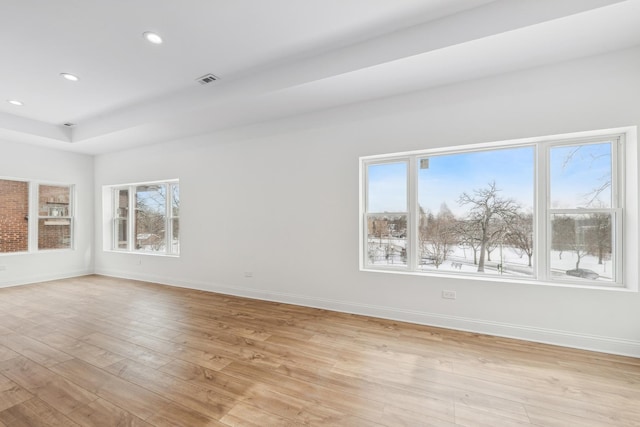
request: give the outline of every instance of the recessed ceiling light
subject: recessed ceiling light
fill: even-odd
[[[161,37],[157,34],[153,32],[147,32],[143,33],[143,35],[146,40],[153,44],[161,44],[163,41]]]
[[[23,102],[16,100],[7,100],[7,102],[15,106],[22,106],[24,105]]]
[[[60,76],[62,76],[64,79],[75,82],[79,80],[79,79],[80,78],[75,75],[68,73],[61,73]]]

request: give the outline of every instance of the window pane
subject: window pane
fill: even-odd
[[[406,266],[407,262],[407,215],[371,215],[367,217],[368,249],[368,264],[373,265],[393,265]]]
[[[128,249],[128,223],[127,219],[115,219],[116,244],[116,248],[121,249]]]
[[[180,253],[179,224],[179,220],[178,218],[174,218],[173,220],[172,218],[172,228],[171,253],[176,254]]]
[[[129,220],[128,222],[129,204],[129,189],[116,189],[114,192],[114,210],[115,208],[114,217],[114,248],[121,249],[128,249],[128,228]]]
[[[550,182],[551,208],[555,209],[570,208],[612,208],[611,192],[612,174],[612,142],[554,147],[550,151]]]
[[[116,209],[115,216],[118,218],[128,218],[129,195],[129,191],[126,189],[120,189],[115,192]]]
[[[368,184],[368,192],[367,196],[368,212],[407,212],[407,163],[386,163],[380,164],[369,165],[367,170]]]
[[[613,236],[612,213],[583,213],[579,214],[551,214],[552,228],[552,237],[550,259],[551,275],[556,278],[577,279],[587,281],[599,280],[604,281],[612,281],[614,264],[612,249]]]
[[[67,218],[58,218],[52,217],[50,218],[40,218],[38,222],[38,249],[42,250],[51,249],[64,249],[71,248],[71,219]]]
[[[162,184],[156,185],[144,185],[136,187],[136,208],[135,223],[136,249],[146,251],[165,251],[166,203],[166,186]]]
[[[38,249],[42,250],[51,249],[62,249],[71,248],[71,207],[70,203],[71,199],[71,188],[68,186],[38,185],[38,213],[39,217],[38,224]]]
[[[28,250],[28,225],[29,185],[27,182],[7,180],[0,180],[0,253],[23,252]]]
[[[179,217],[180,211],[180,201],[179,184],[171,184],[172,192],[172,199],[171,208],[172,210],[171,215],[174,217]]]
[[[38,185],[38,197],[39,201],[38,206],[40,217],[67,217],[71,216],[70,209],[70,187],[64,186]]]
[[[418,232],[419,264],[421,270],[440,270],[486,274],[499,274],[517,276],[533,276],[533,220],[534,186],[534,147],[517,148],[483,151],[425,157],[418,159],[418,184],[419,228]]]

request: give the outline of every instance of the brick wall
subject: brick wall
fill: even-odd
[[[53,249],[70,248],[71,241],[70,232],[71,232],[69,219],[40,219],[38,226],[38,249]]]
[[[8,180],[0,180],[0,252],[4,253],[9,252],[28,251],[28,221],[26,218],[28,214],[29,183],[25,182]]]

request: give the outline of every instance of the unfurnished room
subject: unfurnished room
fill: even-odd
[[[640,426],[639,164],[640,86],[640,0],[1,0],[0,5],[0,427],[45,426],[551,426]]]

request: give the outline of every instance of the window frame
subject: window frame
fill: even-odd
[[[555,214],[574,214],[607,213],[612,216],[612,256],[616,256],[613,263],[615,267],[613,273],[612,286],[622,287],[624,274],[623,269],[624,247],[623,243],[625,223],[624,217],[626,196],[620,188],[624,188],[625,153],[626,141],[625,134],[619,133],[598,137],[571,139],[548,142],[545,146],[544,153],[541,153],[546,176],[545,185],[545,203],[546,209],[544,227],[546,249],[539,254],[545,256],[540,258],[545,264],[549,263],[548,255],[552,249],[552,225],[551,217]],[[551,208],[551,200],[550,156],[552,148],[594,144],[600,143],[607,140],[611,142],[611,208]],[[552,281],[586,284],[583,282],[577,282],[564,277]],[[544,272],[550,275],[547,280],[551,280],[550,266],[545,265]]]
[[[33,214],[32,209],[32,203],[34,187],[32,181],[25,179],[0,176],[0,180],[24,183],[27,185],[27,212],[26,219],[27,223],[26,250],[0,252],[0,256],[6,256],[26,254],[34,252],[32,243],[34,238],[33,236],[34,232],[32,221]],[[36,244],[35,248],[37,248],[37,239]],[[35,231],[37,232],[37,227]]]
[[[73,250],[75,246],[75,186],[71,184],[54,184],[42,182],[35,183],[36,191],[35,199],[36,221],[36,228],[37,232],[35,238],[36,249],[39,251],[50,251]],[[40,248],[40,241],[39,224],[40,220],[45,220],[52,219],[58,220],[61,219],[65,219],[69,221],[69,227],[70,241],[68,247],[58,248]],[[49,214],[45,216],[40,215],[40,195],[42,186],[55,187],[66,187],[69,191],[69,200],[67,208],[67,215],[61,216],[63,215],[54,216]]]
[[[28,188],[27,199],[28,206],[27,209],[27,251],[0,252],[0,257],[5,256],[67,251],[71,251],[75,250],[76,242],[76,235],[75,231],[76,223],[76,198],[77,189],[75,184],[65,183],[50,181],[44,181],[21,178],[0,176],[1,180],[13,181],[26,183]],[[69,247],[39,249],[39,220],[48,218],[70,219],[70,242]],[[68,216],[40,216],[39,207],[40,186],[66,187],[69,188],[69,195]]]
[[[630,223],[631,218],[638,218],[638,198],[632,191],[638,189],[636,127],[623,128],[514,140],[436,148],[406,152],[359,157],[360,187],[359,202],[359,262],[361,271],[396,273],[425,276],[449,277],[500,282],[525,283],[541,285],[580,287],[596,289],[637,291],[638,264],[631,256],[637,252],[638,243],[637,235],[628,233],[638,229]],[[418,249],[419,241],[417,234],[420,217],[418,210],[418,160],[423,157],[496,150],[508,148],[519,148],[531,145],[534,149],[533,212],[534,260],[533,275],[527,278],[446,271],[419,270],[420,254]],[[568,277],[556,278],[552,276],[550,267],[551,239],[551,215],[566,212],[577,213],[607,212],[612,215],[612,250],[615,272],[610,283],[600,281],[592,283]],[[403,266],[374,265],[368,261],[368,241],[367,218],[372,214],[383,214],[368,211],[368,167],[373,164],[407,162],[407,265]],[[553,147],[603,142],[612,142],[611,197],[611,208],[569,209],[550,209],[550,152]]]
[[[143,182],[119,185],[113,185],[107,186],[110,196],[110,204],[109,208],[110,216],[109,220],[110,234],[110,240],[108,250],[113,252],[176,257],[180,257],[180,243],[175,250],[172,242],[174,222],[176,218],[179,222],[179,215],[175,217],[172,206],[174,188],[177,188],[179,193],[179,179],[172,179],[170,180]],[[136,248],[136,194],[137,188],[142,186],[164,186],[166,195],[165,200],[165,207],[164,224],[165,228],[164,239],[164,250],[160,251],[139,249]],[[127,205],[127,218],[119,216],[118,210],[120,209],[118,199],[120,190],[128,190]],[[127,226],[127,239],[125,248],[120,248],[117,223],[122,220],[126,220]]]

